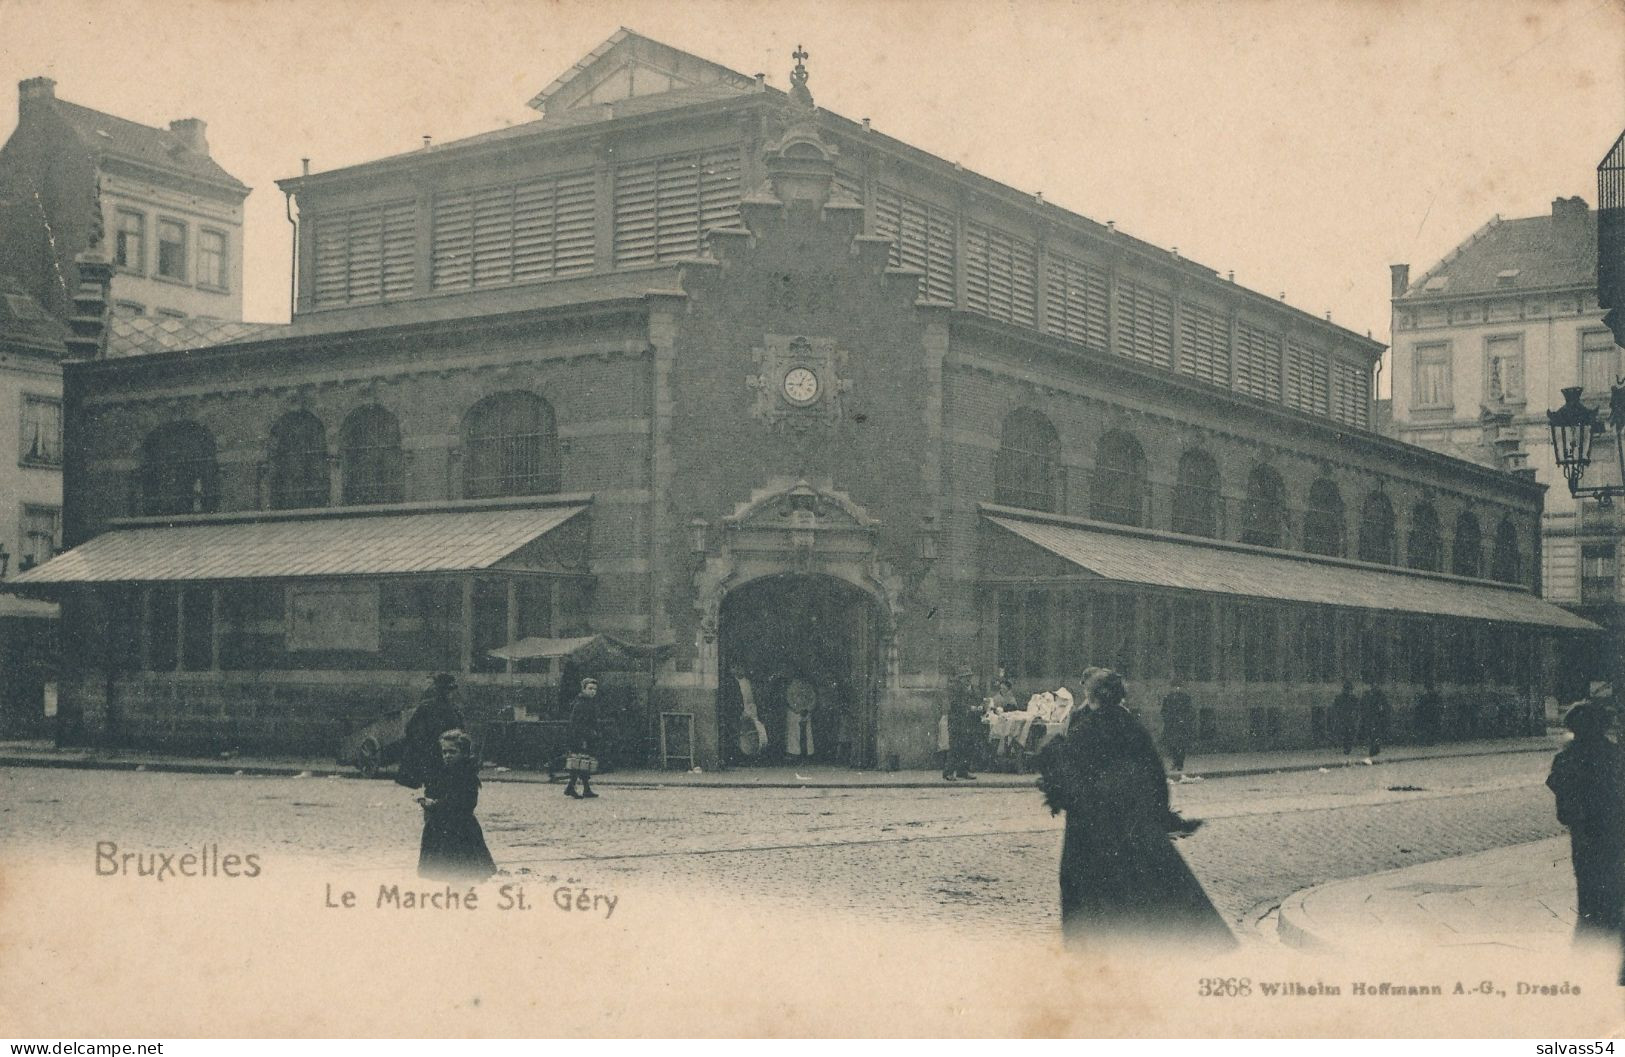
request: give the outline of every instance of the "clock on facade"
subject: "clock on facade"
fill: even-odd
[[[783,385],[783,393],[789,402],[798,406],[805,406],[815,402],[819,393],[819,380],[817,374],[806,366],[794,366],[784,374]]]

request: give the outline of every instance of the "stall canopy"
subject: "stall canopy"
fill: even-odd
[[[514,660],[567,658],[578,665],[608,670],[639,670],[651,661],[664,658],[673,648],[670,644],[649,645],[629,643],[602,633],[581,637],[563,638],[527,637],[489,652],[490,657],[502,660]]]
[[[26,587],[68,583],[194,581],[445,573],[495,568],[505,558],[582,512],[583,506],[435,511],[385,515],[321,516],[266,520],[227,520],[182,524],[137,525],[112,529],[12,579],[7,586]]]
[[[1516,586],[1296,555],[1266,553],[1253,547],[1172,539],[1159,534],[1125,531],[1055,521],[996,515],[984,509],[986,521],[1102,580],[1270,600],[1378,610],[1392,613],[1462,618],[1549,627],[1555,630],[1596,631],[1597,626]]]

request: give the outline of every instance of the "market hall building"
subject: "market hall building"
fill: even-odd
[[[948,672],[967,663],[985,680],[1002,668],[1023,692],[1074,682],[1089,663],[1123,670],[1136,706],[1150,710],[1175,678],[1191,689],[1207,748],[1311,744],[1343,679],[1383,682],[1402,716],[1424,682],[1521,725],[1549,690],[1553,639],[1592,627],[1537,597],[1539,484],[1383,438],[1370,428],[1378,343],[1242,287],[1195,263],[814,107],[800,54],[789,92],[622,30],[536,96],[537,122],[281,184],[298,204],[295,320],[278,337],[68,368],[67,552],[16,581],[62,602],[69,662],[60,705],[90,739],[320,749],[382,709],[408,702],[433,670],[459,671],[466,706],[480,715],[545,702],[556,674],[490,654],[519,639],[597,634],[671,647],[644,680],[632,738],[653,759],[663,733],[692,728],[697,763],[715,767],[736,740],[735,671],[749,676],[775,757],[788,747],[787,699],[810,710],[793,739],[816,760],[920,767],[932,758]]]

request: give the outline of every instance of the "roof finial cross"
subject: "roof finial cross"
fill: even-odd
[[[807,108],[812,108],[813,102],[810,93],[806,86],[809,74],[803,62],[810,55],[799,43],[791,56],[798,61],[790,76],[792,86],[790,96],[793,102]]]

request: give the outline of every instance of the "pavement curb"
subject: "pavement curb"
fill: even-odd
[[[630,773],[623,777],[605,775],[594,778],[598,784],[622,788],[663,789],[866,789],[871,788],[993,790],[1030,789],[1036,785],[1036,775],[985,776],[984,781],[971,783],[909,777],[892,780],[830,781],[760,780],[730,777],[727,772],[691,777],[688,772],[674,771],[665,776],[658,773]],[[0,767],[22,767],[281,777],[360,777],[351,767],[336,764],[312,765],[144,759],[137,757],[121,759],[59,755],[0,755]],[[1537,745],[1519,741],[1475,751],[1392,756],[1372,762],[1373,768],[1398,763],[1556,751],[1561,743],[1546,738]],[[1350,765],[1344,760],[1333,759],[1191,772],[1193,777],[1215,779],[1316,771]],[[481,776],[483,781],[537,784],[550,784],[544,772],[485,772]]]

